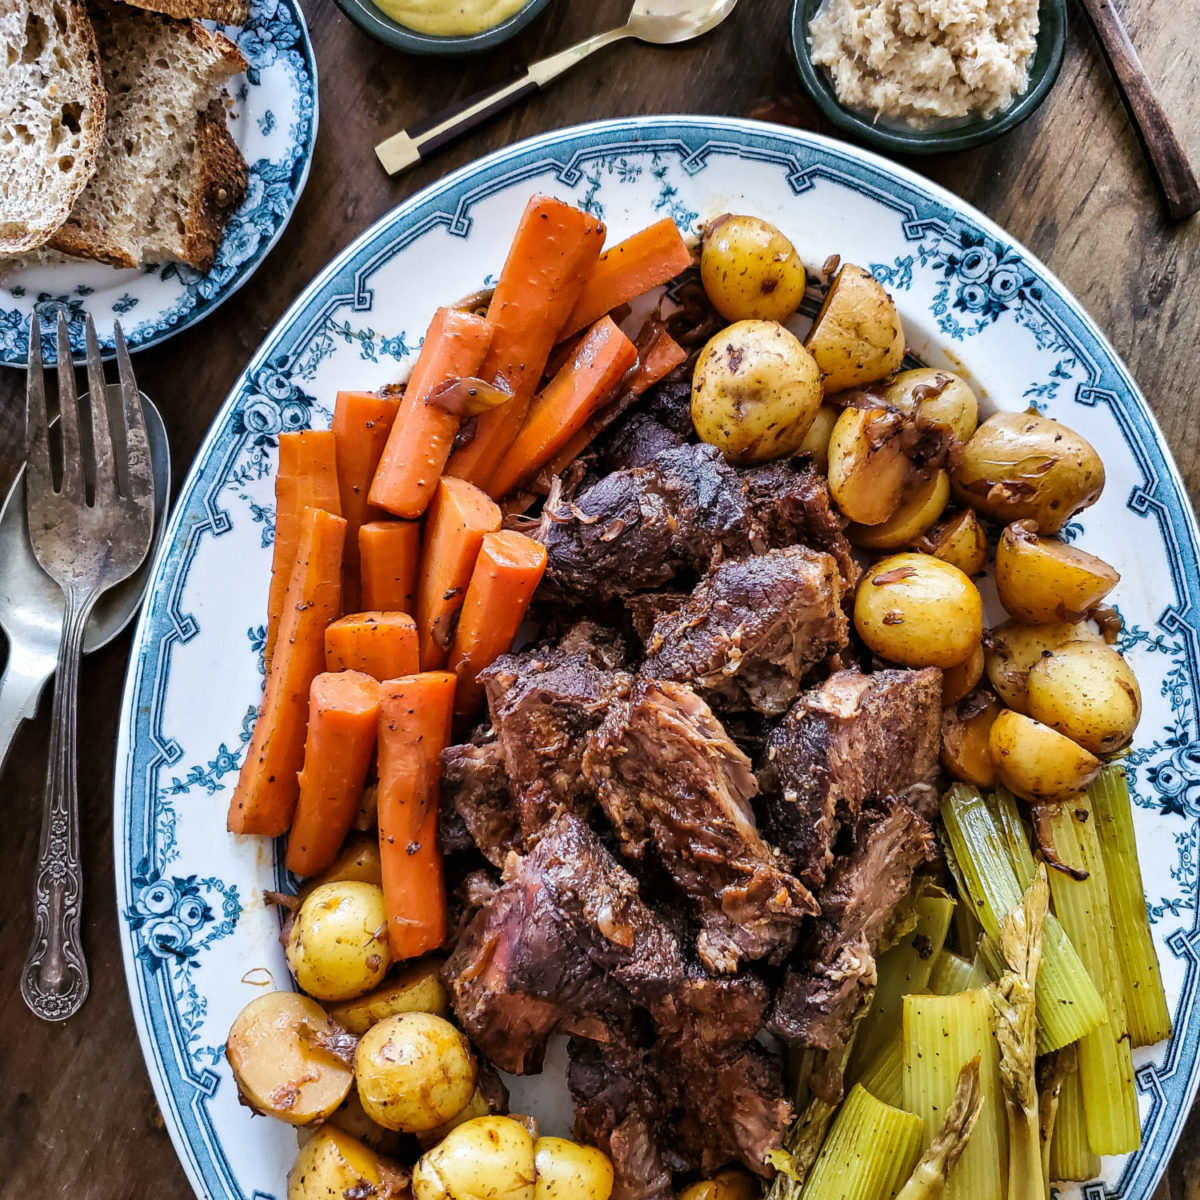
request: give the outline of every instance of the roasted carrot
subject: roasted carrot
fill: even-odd
[[[279,434],[279,462],[275,488],[276,508],[272,573],[268,601],[268,624],[264,666],[269,669],[278,635],[278,629],[293,563],[296,558],[302,514],[309,506],[342,516],[337,473],[335,437],[332,431],[305,431]]]
[[[605,234],[601,221],[554,198],[535,196],[527,204],[489,306],[487,318],[494,331],[491,346],[479,376],[512,392],[512,400],[477,417],[473,439],[452,454],[445,471],[489,491],[490,478],[520,430],[554,344],[598,258]]]
[[[324,510],[308,507],[301,516],[295,560],[284,597],[276,650],[267,674],[263,699],[229,808],[227,826],[231,832],[277,836],[288,830],[299,795],[297,773],[303,764],[310,685],[324,667],[324,628],[339,616],[346,521]]]
[[[444,476],[439,482],[426,520],[417,587],[416,618],[422,671],[441,670],[446,664],[453,635],[454,622],[461,606],[484,535],[499,529],[502,518],[499,508],[486,494],[464,480]]]
[[[692,255],[673,220],[665,218],[632,235],[624,241],[603,252],[587,280],[570,316],[559,333],[561,339],[592,324],[605,314],[656,287],[666,283],[692,264]]]
[[[492,326],[482,318],[466,312],[443,308],[436,312],[408,382],[403,401],[389,435],[369,490],[371,503],[404,518],[416,519],[423,514],[449,457],[461,419],[437,403],[434,394],[438,386],[449,381],[477,375],[492,339]]]
[[[310,687],[307,732],[302,770],[299,775],[299,797],[288,838],[285,862],[288,869],[300,877],[318,874],[334,861],[356,815],[378,736],[379,684],[375,678],[354,669],[316,675]]]
[[[417,522],[397,521],[379,521],[366,523],[359,530],[359,542],[362,604],[365,610],[415,612],[416,581],[420,544],[420,531]]]
[[[418,647],[415,622],[409,614],[401,611],[368,611],[346,616],[328,626],[325,632],[325,663],[327,671],[351,671],[362,672],[380,681],[415,673],[419,670]]]
[[[607,315],[592,327],[572,357],[534,399],[524,424],[492,477],[488,490],[498,498],[507,495],[529,479],[585,426],[590,417],[608,401],[628,371],[638,361],[636,348]]]
[[[548,554],[544,545],[525,535],[511,531],[499,531],[485,535],[466,593],[450,652],[447,669],[456,674],[455,715],[471,716],[482,706],[484,689],[477,681],[478,673],[510,649],[545,569]]]
[[[378,817],[383,886],[391,950],[395,959],[413,958],[440,947],[446,936],[447,925],[442,853],[437,841],[440,753],[450,742],[455,679],[449,672],[428,672],[389,680],[381,686],[378,741],[379,799]]]
[[[360,603],[358,532],[360,525],[386,515],[368,504],[368,492],[400,402],[398,390],[379,392],[338,391],[332,421],[335,445],[341,514],[347,521],[347,532],[343,589],[343,604],[353,612]]]

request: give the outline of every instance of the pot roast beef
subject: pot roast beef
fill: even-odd
[[[482,739],[468,744],[449,746],[441,755],[443,771],[440,788],[440,830],[443,852],[448,853],[475,845],[494,867],[502,868],[509,852],[522,848],[520,828],[509,788],[503,751],[496,741]]]

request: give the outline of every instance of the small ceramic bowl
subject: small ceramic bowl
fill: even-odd
[[[370,0],[337,0],[338,5],[347,16],[370,36],[381,42],[407,52],[425,55],[469,55],[489,50],[512,37],[527,26],[548,4],[550,0],[529,0],[509,18],[477,34],[458,36],[434,36],[418,32],[400,24],[388,16]]]
[[[838,101],[833,83],[823,68],[812,63],[808,34],[809,23],[819,8],[822,0],[795,0],[792,21],[793,52],[804,87],[834,126],[853,139],[893,153],[930,154],[966,149],[982,145],[1011,130],[1031,115],[1047,96],[1056,79],[1062,63],[1066,38],[1066,0],[1040,0],[1037,44],[1030,67],[1028,89],[1005,110],[989,118],[971,118],[959,123],[923,130],[874,123],[869,115],[845,107]]]

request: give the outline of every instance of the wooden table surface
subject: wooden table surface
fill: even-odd
[[[517,40],[481,62],[408,58],[368,40],[329,0],[304,0],[320,71],[320,127],[309,185],[283,237],[252,281],[209,319],[135,359],[139,380],[167,418],[177,487],[218,407],[256,346],[308,280],[355,235],[417,189],[490,150],[565,124],[636,113],[685,112],[745,116],[770,106],[806,128],[823,129],[821,118],[799,92],[788,44],[790,2],[743,0],[728,23],[695,45],[667,49],[630,45],[604,52],[553,87],[399,180],[385,178],[371,151],[377,139],[507,75],[515,66],[622,20],[630,0],[559,0]],[[82,673],[79,766],[86,878],[85,942],[92,973],[92,993],[81,1013],[60,1027],[41,1024],[26,1011],[17,982],[31,932],[30,904],[48,729],[49,690],[37,720],[23,727],[1,780],[0,876],[11,889],[0,919],[0,1196],[116,1200],[188,1196],[189,1189],[161,1122],[135,1036],[120,959],[112,877],[112,770],[117,716],[129,644],[128,635],[86,661]],[[1094,317],[1138,378],[1176,456],[1194,501],[1200,489],[1199,293],[1190,272],[1200,266],[1200,218],[1179,226],[1168,223],[1102,59],[1081,14],[1072,6],[1067,56],[1057,87],[1039,113],[1005,139],[976,151],[911,163],[998,221],[1051,266]],[[1200,165],[1200,42],[1183,34],[1200,26],[1200,0],[1121,0],[1130,33],[1192,159]],[[0,373],[0,491],[8,489],[20,459],[24,375],[4,368]],[[1157,1200],[1200,1200],[1200,1110],[1196,1111]]]

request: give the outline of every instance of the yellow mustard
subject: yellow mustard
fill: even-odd
[[[434,36],[468,36],[490,29],[512,16],[526,4],[527,0],[374,0],[376,6],[398,23],[417,32]]]

